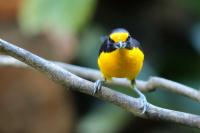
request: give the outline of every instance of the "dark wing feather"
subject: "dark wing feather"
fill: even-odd
[[[116,48],[115,49],[114,44],[108,37],[107,40],[106,38],[100,48],[99,52],[99,56],[102,52],[111,52],[115,50]]]
[[[129,37],[127,41],[126,49],[127,47],[127,49],[131,49],[135,47],[139,47],[141,50],[141,47],[139,41],[138,41],[135,39],[131,37]]]

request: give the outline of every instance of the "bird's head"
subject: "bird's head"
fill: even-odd
[[[127,44],[127,42],[130,37],[130,35],[128,31],[122,28],[116,28],[118,29],[114,29],[109,36],[109,40],[114,43],[114,47],[117,48],[125,48]]]

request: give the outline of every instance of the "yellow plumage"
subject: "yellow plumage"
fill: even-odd
[[[115,33],[112,33],[110,36],[111,39],[115,42],[119,42],[120,41],[125,42],[129,35],[127,32],[119,32]]]
[[[137,47],[132,48],[134,49],[124,49],[126,48],[121,49],[117,49],[111,52],[101,52],[98,59],[98,63],[100,70],[105,78],[105,79],[109,80],[113,77],[122,78],[126,78],[130,80],[134,80],[140,71],[143,65],[144,55],[142,51]]]

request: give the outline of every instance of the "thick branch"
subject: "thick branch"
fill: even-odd
[[[90,95],[92,95],[101,99],[115,104],[133,113],[141,117],[155,119],[170,121],[194,127],[196,127],[200,128],[200,116],[187,113],[161,108],[148,103],[147,111],[143,114],[136,113],[141,109],[141,105],[140,100],[110,89],[106,87],[102,87],[101,91],[94,95],[93,94],[93,83],[87,80],[81,78],[73,74],[53,63],[42,58],[27,51],[23,49],[13,45],[5,41],[1,40],[0,41],[0,51],[6,54],[10,55],[23,62],[29,65],[48,76],[51,79],[67,88],[84,93]]]
[[[146,92],[151,91],[156,89],[160,89],[168,91],[182,95],[190,98],[196,101],[200,102],[200,91],[192,88],[173,81],[168,80],[163,78],[156,77],[152,77],[147,81],[137,80],[137,86],[141,91]],[[82,67],[64,63],[58,62],[54,62],[54,63],[71,72],[83,78],[93,81],[97,80],[101,78],[101,75],[99,71],[94,69]],[[21,62],[11,57],[1,55],[0,58],[0,67],[3,66],[22,67],[28,67],[28,66]],[[108,82],[108,84],[113,84],[119,86],[128,87],[126,88],[130,87],[130,84],[128,80],[122,79],[113,79],[113,81],[112,82]]]

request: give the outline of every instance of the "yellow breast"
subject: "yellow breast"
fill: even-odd
[[[143,64],[144,56],[143,52],[138,48],[134,48],[130,50],[128,49],[118,49],[111,52],[103,52],[99,55],[98,62],[98,63],[100,70],[105,78],[109,80],[110,79],[113,77],[122,78],[126,78],[130,80],[132,80],[136,78],[141,69]]]

